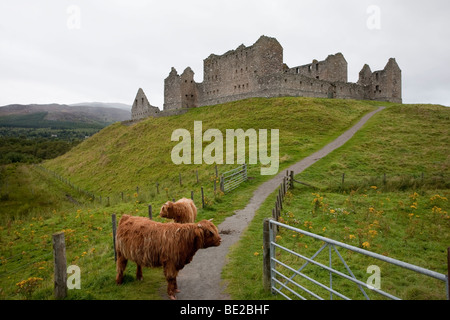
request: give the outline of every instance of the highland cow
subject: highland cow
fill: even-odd
[[[197,209],[194,203],[191,199],[183,198],[175,202],[169,201],[165,203],[162,207],[160,212],[160,216],[164,218],[173,219],[177,223],[194,223],[197,215]]]
[[[176,278],[179,272],[186,264],[190,263],[197,250],[214,246],[219,246],[221,242],[217,227],[210,220],[203,220],[197,223],[189,223],[185,224],[173,223],[162,223],[156,222],[144,217],[139,217],[127,215],[123,215],[119,222],[116,238],[117,270],[116,283],[120,285],[123,281],[123,276],[128,260],[134,261],[137,265],[136,276],[137,280],[142,280],[142,267],[163,267],[165,276],[168,284],[167,291],[170,299],[175,300],[175,293],[180,292],[177,287]]]

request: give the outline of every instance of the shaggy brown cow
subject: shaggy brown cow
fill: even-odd
[[[175,202],[169,201],[164,204],[161,209],[160,214],[161,217],[172,219],[178,223],[194,223],[197,215],[197,209],[194,203],[191,199],[183,198]]]
[[[167,291],[170,299],[174,300],[176,291],[178,293],[176,278],[179,272],[184,266],[190,262],[198,249],[207,248],[213,246],[219,246],[221,241],[217,228],[210,220],[203,220],[197,223],[189,223],[185,224],[173,223],[161,223],[153,221],[147,218],[127,215],[123,215],[119,222],[116,238],[117,270],[116,283],[121,284],[123,280],[123,276],[128,260],[134,261],[137,265],[136,279],[142,280],[142,267],[163,267],[165,276],[168,283]]]

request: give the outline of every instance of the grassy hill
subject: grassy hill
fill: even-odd
[[[347,143],[294,178],[317,187],[316,189],[298,184],[289,192],[285,202],[281,219],[284,223],[339,241],[441,273],[447,274],[447,249],[450,245],[450,134],[450,108],[430,105],[397,105],[388,108],[374,117]],[[262,258],[261,243],[255,243],[254,239],[262,239],[262,220],[270,216],[276,194],[274,194],[262,205],[241,241],[231,253],[225,276],[230,282],[229,288],[235,298],[266,297],[263,291],[260,269]],[[381,270],[381,288],[403,299],[446,299],[444,283],[388,264],[340,249],[341,253],[357,277],[363,281],[370,276],[366,272],[368,265],[378,265]],[[279,243],[311,257],[323,244],[318,241],[313,241],[289,231],[279,233]],[[336,275],[333,279],[333,288],[354,299],[364,298],[356,286],[341,282]],[[306,274],[312,274],[326,285],[329,281],[329,274],[313,267],[305,270]],[[306,281],[299,283],[328,299],[329,293]],[[304,263],[290,258],[277,256],[280,260],[299,267]],[[334,254],[333,265],[344,273],[348,273]],[[328,266],[328,252],[318,255],[318,261]],[[382,299],[381,295],[374,295],[367,290],[372,299]]]
[[[184,128],[192,132],[194,121],[203,121],[203,129],[216,128],[225,133],[225,129],[280,129],[280,170],[321,148],[359,120],[366,113],[381,105],[389,107],[371,122],[371,131],[390,123],[394,129],[378,135],[396,151],[401,144],[406,151],[411,145],[424,146],[431,154],[433,147],[442,151],[443,139],[433,145],[427,132],[420,132],[420,139],[404,141],[404,131],[411,132],[410,126],[430,126],[430,120],[422,115],[409,115],[409,107],[375,102],[302,98],[257,98],[224,104],[194,109],[183,115],[155,119],[151,118],[131,125],[114,124],[102,130],[64,155],[44,163],[44,167],[65,179],[60,182],[51,172],[28,166],[9,166],[4,168],[0,177],[2,207],[9,208],[0,212],[1,227],[0,232],[0,299],[20,299],[27,296],[15,283],[35,277],[39,278],[30,297],[36,299],[52,298],[52,275],[51,234],[65,229],[68,264],[77,264],[82,270],[82,290],[69,290],[69,299],[160,299],[165,297],[165,283],[161,269],[145,269],[143,282],[133,282],[135,267],[130,263],[124,286],[118,287],[114,284],[115,272],[111,233],[111,214],[131,213],[144,216],[148,215],[148,204],[152,204],[154,220],[163,221],[158,215],[160,206],[170,198],[190,197],[192,190],[199,210],[198,219],[213,218],[216,224],[246,205],[256,187],[271,176],[260,176],[260,165],[249,166],[249,180],[230,194],[214,193],[215,165],[174,165],[170,159],[171,150],[177,143],[169,140],[174,129]],[[254,246],[261,246],[259,233],[246,235],[251,243],[242,253],[237,249],[233,253],[227,277],[232,282],[240,277],[232,272],[256,261]],[[446,133],[443,124],[448,123],[448,112],[442,108],[429,106],[411,106],[411,110],[433,110],[432,124],[441,131],[429,130],[431,136]],[[252,227],[259,231],[261,218],[270,215],[272,198],[260,212]],[[396,152],[385,152],[385,163],[399,163]],[[262,297],[258,290],[260,283],[257,275],[250,275],[256,287],[254,298]],[[201,209],[200,189],[203,185],[208,205]],[[329,177],[319,177],[319,171],[314,171],[317,179],[307,180],[320,185]],[[334,175],[338,177],[342,161],[334,160]],[[238,165],[218,165],[219,174]],[[252,298],[248,294],[232,293],[235,298]],[[428,161],[423,159],[422,170],[429,169]],[[95,195],[94,199],[79,190],[87,190]],[[257,261],[251,270],[262,270]],[[359,153],[369,149],[366,144]],[[413,163],[420,164],[418,156]],[[317,163],[330,163],[325,159]],[[380,162],[373,160],[373,166]]]
[[[202,165],[174,165],[170,157],[172,148],[178,143],[170,141],[172,132],[179,127],[193,132],[194,121],[203,121],[203,131],[212,128],[217,128],[225,135],[225,129],[280,129],[280,162],[283,167],[310,153],[320,145],[325,144],[354,123],[365,113],[374,109],[375,103],[351,101],[331,101],[324,99],[279,98],[280,99],[251,99],[220,105],[193,109],[184,115],[145,120],[129,126],[118,123],[111,125],[58,159],[48,162],[46,166],[87,189],[106,196],[110,193],[133,190],[138,186],[153,189],[154,183],[159,182],[163,188],[178,180],[180,171],[189,181],[193,176],[192,170],[199,170],[200,180],[205,181],[214,173],[214,166]],[[251,172],[255,177],[260,167],[253,167]],[[204,142],[203,147],[210,143]],[[222,172],[226,168],[220,168]]]
[[[32,298],[45,299],[52,297],[52,279],[51,234],[65,229],[68,263],[79,265],[82,271],[83,290],[69,291],[69,298],[108,299],[161,299],[164,295],[165,282],[161,270],[145,269],[145,285],[131,281],[134,265],[130,264],[125,285],[119,289],[114,283],[115,271],[111,233],[111,213],[131,213],[137,215],[147,215],[149,202],[153,206],[155,220],[161,220],[158,216],[160,206],[169,199],[189,196],[192,189],[199,210],[198,219],[211,218],[218,224],[237,209],[243,208],[260,182],[271,177],[259,175],[259,165],[249,166],[249,181],[230,194],[214,193],[215,168],[212,164],[175,166],[172,162],[169,154],[176,143],[170,141],[172,131],[177,128],[192,130],[194,120],[203,120],[203,129],[216,128],[223,132],[227,129],[280,129],[280,170],[299,159],[323,146],[357,121],[364,114],[375,109],[377,104],[357,101],[334,101],[323,99],[290,98],[252,99],[220,105],[195,109],[183,115],[171,117],[145,120],[128,126],[117,123],[104,129],[79,145],[63,156],[45,163],[46,168],[70,181],[74,188],[47,171],[28,166],[8,166],[2,171],[1,182],[2,204],[0,237],[2,264],[0,269],[1,297],[5,299],[25,298],[25,293],[19,292],[16,283],[35,277],[42,278],[32,294]],[[201,209],[200,186],[204,186],[207,205]],[[79,189],[88,190],[96,195],[95,200],[79,191]],[[219,165],[219,173],[237,165]],[[182,186],[178,181],[182,172]],[[198,169],[199,184],[195,174]]]

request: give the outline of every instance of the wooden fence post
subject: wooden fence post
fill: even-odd
[[[115,263],[117,260],[116,243],[116,214],[112,214],[112,225],[113,237],[113,241],[114,255]]]
[[[191,200],[194,201],[194,191],[191,191]]]
[[[215,168],[215,173],[217,179],[218,176],[218,168],[216,163]]]
[[[56,299],[64,299],[67,295],[67,267],[65,247],[65,242],[64,231],[59,233],[53,234],[52,238],[53,244],[54,268],[54,295]]]
[[[345,188],[344,187],[345,177],[345,173],[344,172],[342,176],[341,189]]]
[[[150,203],[148,206],[148,211],[149,219],[152,220],[152,207]]]
[[[196,177],[197,185],[199,183],[198,170],[197,168],[196,173]]]
[[[182,180],[181,171],[179,174],[179,181],[181,187],[182,185]]]
[[[266,218],[263,223],[263,286],[265,291],[270,291],[271,287],[271,270],[270,247],[270,224],[269,219]]]
[[[159,184],[157,181],[156,184],[157,194],[159,194]]]
[[[205,206],[204,198],[204,194],[203,185],[201,188],[202,203],[202,208],[206,207]]]

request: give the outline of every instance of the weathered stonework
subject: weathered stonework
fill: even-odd
[[[152,116],[154,116],[160,112],[159,108],[151,105],[150,104],[144,92],[140,87],[133,103],[131,111],[132,111],[132,119],[133,121],[138,120]]]
[[[204,60],[203,82],[197,83],[194,79],[194,73],[190,67],[186,68],[180,76],[173,67],[164,83],[164,110],[156,116],[161,116],[172,114],[176,110],[186,110],[191,108],[228,102],[253,97],[297,96],[385,101],[401,103],[401,71],[394,58],[390,58],[384,69],[372,72],[368,65],[364,65],[359,74],[359,79],[357,83],[348,83],[347,62],[341,53],[330,55],[323,61],[312,60],[312,63],[290,68],[283,61],[283,48],[276,39],[265,36],[261,36],[252,46],[247,47],[242,45],[221,55],[212,54]],[[146,114],[155,116],[154,106],[143,104],[144,109],[136,108],[136,119]],[[135,103],[145,95],[140,89],[136,98]],[[133,119],[135,118],[133,109]]]

